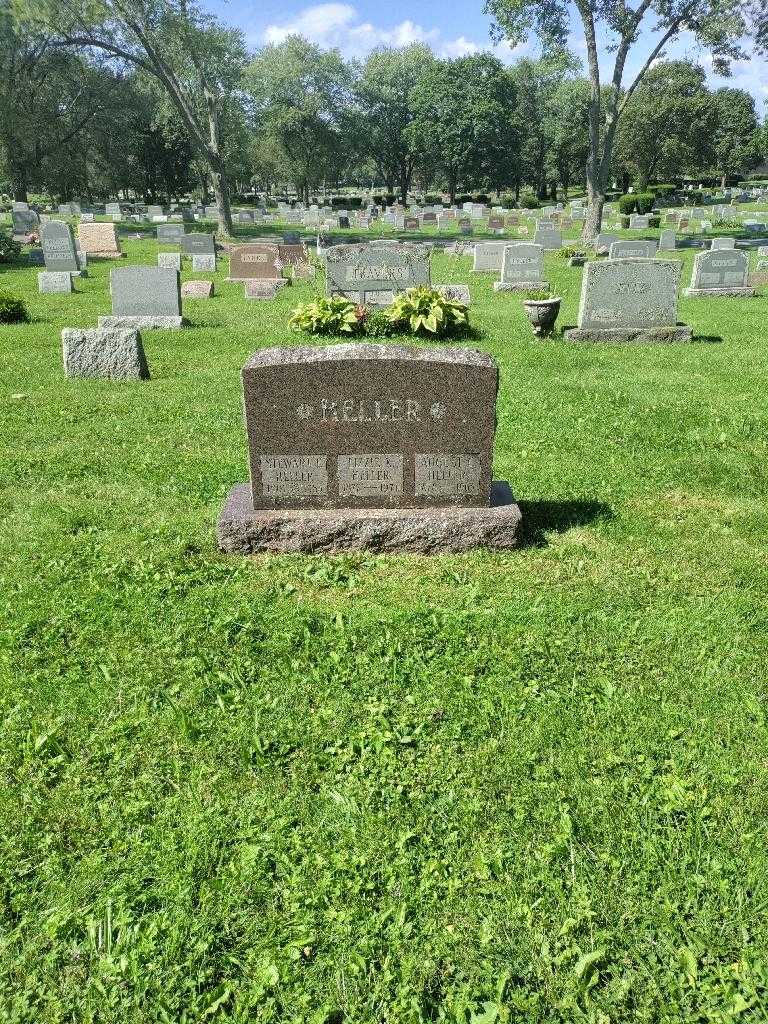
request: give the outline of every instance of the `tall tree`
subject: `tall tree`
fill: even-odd
[[[762,141],[753,98],[750,93],[740,89],[726,87],[717,90],[711,95],[715,125],[712,140],[713,163],[724,188],[729,176],[751,169],[759,163],[761,157]]]
[[[263,164],[268,155],[275,174],[293,183],[301,196],[307,199],[310,189],[328,178],[334,178],[340,166],[346,163],[349,134],[344,131],[349,112],[351,93],[351,73],[338,50],[325,51],[299,36],[291,36],[279,44],[267,46],[259,51],[245,72],[243,84],[253,106],[254,123],[259,127],[257,164]]]
[[[633,7],[625,0],[575,0],[574,5],[583,29],[590,83],[589,120],[589,151],[585,168],[589,208],[584,227],[584,238],[593,237],[600,229],[611,169],[615,139],[621,113],[648,70],[664,53],[665,47],[683,32],[688,32],[713,54],[715,70],[727,72],[729,60],[742,55],[738,43],[746,29],[741,0],[637,0]],[[568,0],[485,0],[485,8],[494,20],[494,34],[514,44],[522,42],[533,29],[547,50],[565,47],[569,35],[571,6]],[[613,53],[613,65],[607,90],[602,88],[599,56],[601,51]],[[632,58],[639,66],[637,73],[625,81],[626,66]]]
[[[498,59],[489,54],[478,54],[452,60],[436,60],[426,69],[413,90],[413,120],[406,130],[413,148],[421,147],[426,165],[433,164],[443,177],[452,202],[461,183],[484,183],[492,179],[492,168],[507,158],[510,149],[517,148],[518,140],[512,116],[515,105],[515,89],[511,74]]]
[[[617,155],[635,179],[640,191],[644,191],[651,179],[680,177],[684,172],[700,173],[707,167],[715,119],[714,111],[703,68],[688,61],[660,62],[650,69],[628,102],[623,113],[617,138]]]
[[[232,226],[224,144],[221,131],[222,115],[239,81],[247,56],[242,32],[224,26],[191,0],[11,0],[20,19],[55,35],[60,44],[99,51],[118,61],[139,68],[152,75],[162,84],[188,132],[192,144],[207,163],[219,210],[220,230],[231,234]]]
[[[402,204],[407,203],[414,170],[422,153],[419,137],[411,134],[408,129],[414,119],[413,92],[421,77],[434,61],[432,50],[421,44],[415,44],[399,49],[381,48],[373,51],[365,61],[356,88],[358,102],[360,109],[360,130],[365,150],[375,165],[380,177],[391,191],[396,184]]]

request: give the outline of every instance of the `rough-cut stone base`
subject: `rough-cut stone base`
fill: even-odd
[[[267,279],[263,280],[244,280],[244,294],[246,299],[264,300],[273,299],[276,297],[278,291],[284,287],[287,283],[286,279]]]
[[[65,373],[68,377],[104,378],[114,380],[148,380],[150,374],[140,334],[137,330],[79,329],[65,328],[62,332],[63,358]]]
[[[548,290],[549,286],[548,282],[544,280],[538,281],[522,281],[506,282],[502,281],[494,282],[493,289],[496,292],[516,292]]]
[[[564,338],[569,341],[588,342],[650,343],[690,342],[692,338],[692,330],[688,325],[679,324],[674,327],[627,329],[614,328],[606,329],[586,329],[572,328],[566,329],[563,333]]]
[[[182,327],[183,321],[182,316],[170,316],[149,315],[145,316],[98,316],[98,328],[150,329],[155,328],[175,329]]]
[[[731,287],[729,288],[723,288],[701,289],[688,288],[684,290],[683,294],[687,297],[754,297],[755,293],[753,288],[749,287]]]
[[[124,254],[120,251],[104,250],[88,250],[84,255],[88,258],[119,259],[123,258]]]
[[[405,552],[427,554],[462,552],[478,547],[503,550],[516,547],[522,517],[508,484],[501,480],[492,484],[491,507],[435,508],[253,510],[250,484],[234,485],[226,500],[217,525],[218,546],[223,552],[247,555],[259,552],[288,553],[332,553],[363,550],[375,552]]]

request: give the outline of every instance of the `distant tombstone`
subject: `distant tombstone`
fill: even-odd
[[[691,284],[684,294],[690,297],[751,297],[755,293],[748,283],[749,258],[745,252],[735,249],[723,249],[700,252],[694,258],[694,265]]]
[[[158,267],[180,271],[181,269],[181,253],[158,253],[157,262]]]
[[[657,250],[657,244],[655,240],[625,240],[615,241],[610,247],[609,254],[609,259],[626,259],[630,258],[643,259],[653,258]]]
[[[192,271],[198,273],[216,272],[216,255],[215,254],[193,254],[191,258],[192,262]]]
[[[577,328],[567,329],[564,333],[565,339],[579,341],[617,341],[621,342],[690,340],[692,333],[690,327],[677,323],[678,294],[681,266],[679,260],[641,259],[610,259],[586,264],[583,277]]]
[[[286,279],[248,279],[243,282],[244,286],[244,295],[247,300],[265,300],[274,299],[281,288],[287,284]]]
[[[672,229],[664,229],[660,231],[659,250],[664,251],[671,251],[676,249],[676,232]]]
[[[629,221],[629,229],[648,229],[650,225],[648,224],[650,219],[648,215],[631,214]]]
[[[682,231],[690,229],[690,218],[686,216],[679,216],[677,223],[678,230]]]
[[[205,233],[191,233],[184,234],[181,240],[182,248],[184,253],[191,256],[198,255],[211,255],[215,256],[216,251],[214,235]]]
[[[540,221],[536,229],[534,236],[534,244],[541,245],[544,250],[557,250],[563,247],[561,231],[558,228],[544,224]]]
[[[618,241],[618,238],[615,234],[600,232],[597,237],[594,244],[594,248],[597,255],[607,255],[610,249],[611,245]]]
[[[60,293],[72,293],[72,275],[66,271],[43,271],[38,274],[38,289],[41,294]]]
[[[37,232],[40,226],[38,214],[34,210],[26,209],[12,210],[12,228],[14,236],[23,236],[25,237]]]
[[[403,229],[409,231],[415,231],[419,230],[420,226],[420,222],[418,217],[412,216],[407,216],[404,219]]]
[[[157,242],[165,244],[178,244],[185,235],[185,228],[183,223],[174,222],[172,223],[157,224],[156,232]]]
[[[306,247],[302,242],[295,244],[283,244],[279,245],[279,258],[283,266],[292,266],[297,277],[309,277],[314,276],[314,268],[309,261],[309,257]]]
[[[499,215],[489,216],[488,223],[489,230],[496,231],[503,231],[505,226],[504,217]]]
[[[520,216],[516,214],[511,214],[506,217],[505,221],[506,227],[516,228],[520,225],[521,221]]]
[[[504,246],[503,252],[500,281],[494,283],[494,291],[523,291],[548,287],[548,282],[544,279],[543,250],[541,246],[533,243],[517,243]]]
[[[211,298],[214,292],[214,285],[213,281],[205,280],[194,280],[185,282],[181,285],[181,295],[182,299],[186,298],[203,299]]]
[[[136,329],[95,329],[85,330],[68,328],[62,331],[63,360],[66,377],[104,378],[114,380],[140,380],[149,379],[149,370],[140,335]]]
[[[29,210],[29,203],[25,201],[13,201],[11,209],[16,212]]]
[[[395,294],[417,286],[430,284],[430,251],[423,246],[409,245],[378,246],[374,244],[338,245],[327,250],[325,255],[327,294],[332,295],[339,294],[363,304],[380,305],[390,303]]]
[[[182,326],[181,310],[180,279],[178,271],[166,268],[142,266],[130,266],[112,269],[110,286],[112,302],[112,316],[99,317],[99,327],[125,327],[148,328],[154,327],[177,328]]]
[[[228,280],[241,281],[256,279],[282,279],[282,265],[277,244],[263,243],[253,243],[235,247],[230,251],[230,270]]]
[[[458,220],[458,226],[460,234],[467,236],[471,236],[473,233],[473,227],[471,219],[466,217],[463,217]]]
[[[736,245],[736,240],[732,237],[720,237],[712,239],[710,246],[711,251],[727,249],[734,249]]]
[[[160,217],[164,216],[164,211],[162,205],[149,205],[147,208],[147,215],[150,220],[155,217]]]
[[[286,231],[282,233],[282,240],[285,245],[295,245],[300,244],[301,238],[299,232],[293,231]]]
[[[114,202],[108,202],[105,206],[105,214],[108,216],[121,218],[122,214],[120,203]]]
[[[340,229],[350,229],[350,221],[348,215],[339,215],[337,218],[337,224]]]
[[[432,212],[425,212],[421,218],[422,224],[437,224],[437,217],[436,213]]]
[[[108,258],[118,258],[122,256],[116,234],[114,223],[81,223],[78,231],[79,247],[88,256],[92,256]]]
[[[492,483],[492,459],[499,369],[489,355],[464,348],[419,348],[377,343],[264,349],[256,353],[245,365],[242,375],[251,482],[232,489],[217,524],[220,549],[245,554],[260,550],[329,552],[351,550],[434,552],[515,546],[520,513],[507,486]]]
[[[664,217],[664,223],[669,225],[673,225],[678,223],[679,217],[678,213],[672,212],[667,212]]]
[[[94,223],[95,217],[92,212],[83,212],[81,215],[81,222],[87,224]]]
[[[66,271],[72,273],[79,273],[80,269],[76,254],[76,249],[71,227],[65,222],[51,220],[41,226],[40,238],[46,269],[52,272]]]
[[[507,242],[477,242],[474,247],[474,254],[472,272],[496,272],[501,271],[505,248],[507,247]]]

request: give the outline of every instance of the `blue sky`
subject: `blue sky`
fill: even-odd
[[[474,0],[460,5],[454,1],[423,0],[417,4],[396,0],[381,4],[371,0],[337,0],[315,4],[278,2],[274,0],[205,0],[206,6],[223,20],[241,26],[253,48],[268,42],[278,42],[290,33],[300,34],[325,47],[338,47],[349,57],[361,57],[378,45],[403,45],[416,41],[426,42],[441,56],[458,56],[482,50],[494,50],[506,62],[519,55],[536,53],[535,42],[530,42],[513,51],[508,45],[495,46],[490,42],[488,17],[483,13],[482,0]],[[728,84],[749,90],[756,98],[759,113],[763,116],[768,98],[768,59],[755,57],[734,65],[734,76],[726,80],[709,73],[712,87]],[[707,55],[698,51],[692,38],[683,38],[667,51],[670,57],[691,57],[710,69]],[[583,43],[575,21],[571,47],[578,56],[583,56]],[[630,61],[628,72],[636,68],[641,61]]]

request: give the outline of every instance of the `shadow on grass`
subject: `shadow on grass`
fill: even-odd
[[[527,501],[521,500],[519,504],[522,512],[522,521],[520,541],[520,547],[542,547],[548,544],[547,534],[554,532],[562,533],[576,526],[586,525],[597,520],[609,520],[615,516],[611,507],[601,502],[585,500],[555,500]]]
[[[716,335],[706,335],[694,334],[691,339],[691,343],[704,344],[716,344],[723,343],[724,340],[722,336]]]

